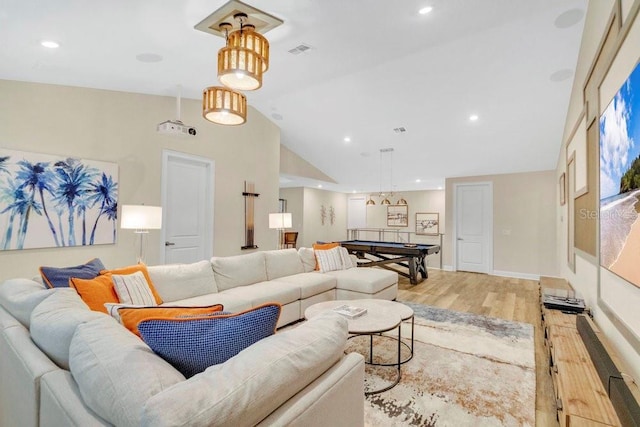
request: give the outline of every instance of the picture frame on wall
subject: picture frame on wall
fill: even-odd
[[[392,227],[408,227],[408,205],[391,205],[387,207],[387,226]]]
[[[566,204],[566,176],[564,172],[560,175],[559,182],[559,201],[561,206]]]
[[[416,213],[415,224],[415,233],[421,235],[439,235],[439,213]]]

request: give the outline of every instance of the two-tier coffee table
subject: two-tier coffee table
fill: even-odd
[[[413,320],[414,314],[411,308],[403,304],[393,301],[374,299],[361,299],[359,300],[342,300],[322,302],[313,305],[305,310],[305,318],[308,319],[343,305],[348,305],[367,309],[367,313],[354,319],[348,319],[348,332],[352,336],[368,335],[370,339],[368,359],[365,363],[376,366],[391,366],[396,367],[397,373],[396,377],[391,384],[376,390],[366,391],[367,395],[380,393],[389,390],[399,383],[401,376],[401,366],[413,357]],[[397,328],[397,337],[390,337],[397,340],[397,361],[384,363],[373,363],[373,337],[393,330]],[[402,361],[401,350],[403,345],[410,347],[402,341],[401,323],[406,320],[412,320],[410,355]]]

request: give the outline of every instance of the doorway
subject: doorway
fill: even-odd
[[[208,259],[213,255],[214,229],[214,171],[215,165],[212,160],[202,157],[167,150],[163,150],[161,195],[162,199],[163,217],[161,261],[165,264],[182,263],[189,263]]]
[[[474,272],[487,274],[492,272],[493,266],[493,190],[491,182],[459,184],[454,185],[454,231],[453,235],[454,257],[454,270]]]

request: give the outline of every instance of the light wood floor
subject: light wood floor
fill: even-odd
[[[539,283],[533,280],[515,279],[471,273],[442,271],[429,269],[429,278],[418,285],[411,285],[407,279],[400,275],[398,300],[415,302],[443,308],[495,317],[515,321],[529,323],[534,326],[535,353],[536,359],[536,427],[558,427],[552,384],[545,353],[543,333],[541,326],[541,318],[539,290]]]

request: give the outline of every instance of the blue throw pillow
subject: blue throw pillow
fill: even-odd
[[[155,353],[171,364],[187,378],[203,371],[210,366],[224,362],[246,348],[262,339],[274,334],[281,309],[280,303],[269,303],[240,313],[216,315],[196,318],[192,317],[165,319],[149,319],[138,323],[138,331],[143,339]]]
[[[72,277],[82,279],[93,279],[99,275],[101,270],[105,269],[104,265],[98,258],[94,258],[85,264],[76,266],[59,268],[55,267],[50,267],[40,266],[40,272],[44,281],[50,288],[59,287],[69,287],[69,279]]]

